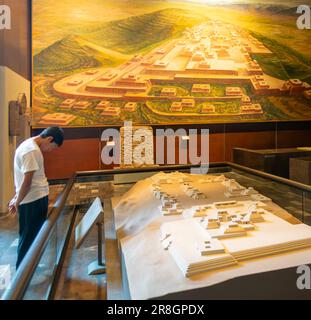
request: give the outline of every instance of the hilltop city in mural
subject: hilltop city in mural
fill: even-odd
[[[217,1],[153,1],[71,0],[67,1],[33,0],[33,123],[36,127],[53,125],[88,127],[123,124],[124,120],[131,120],[136,124],[188,124],[311,119],[311,47],[309,30],[299,30],[296,25],[297,16],[296,9],[298,4],[294,1],[242,1]]]

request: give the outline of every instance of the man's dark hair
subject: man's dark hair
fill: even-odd
[[[58,127],[48,127],[50,128],[46,128],[40,135],[41,138],[53,137],[53,141],[52,142],[56,143],[59,147],[63,144],[64,138],[64,133],[62,129]]]

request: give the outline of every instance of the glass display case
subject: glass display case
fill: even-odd
[[[36,240],[36,248],[32,248],[26,258],[27,261],[17,273],[10,289],[4,294],[3,299],[42,299],[155,299],[159,298],[172,299],[265,299],[306,298],[309,294],[302,290],[298,290],[296,285],[297,275],[296,270],[298,265],[311,263],[310,253],[311,245],[299,250],[295,257],[289,253],[283,253],[242,262],[244,272],[235,272],[239,266],[213,270],[189,277],[185,277],[176,266],[168,251],[162,250],[170,261],[170,268],[174,265],[175,269],[163,269],[156,256],[149,253],[157,251],[161,245],[160,232],[153,248],[144,242],[143,228],[147,229],[160,217],[146,218],[152,215],[152,206],[141,214],[136,226],[131,219],[133,212],[129,209],[121,219],[114,214],[119,200],[132,193],[142,201],[135,204],[138,210],[143,203],[146,190],[136,191],[136,186],[164,173],[189,175],[191,166],[168,166],[162,167],[84,172],[78,172],[67,184],[61,195],[56,201],[47,223],[49,227],[45,234],[41,232]],[[311,187],[282,178],[230,163],[211,164],[208,174],[199,176],[201,180],[220,177],[226,181],[233,181],[249,192],[258,192],[262,200],[269,199],[279,209],[273,212],[280,219],[291,225],[311,225]],[[104,207],[103,221],[105,230],[104,249],[106,265],[106,275],[91,276],[87,275],[87,265],[96,258],[97,238],[96,228],[92,229],[83,245],[78,250],[74,246],[74,228],[81,220],[96,196],[100,198]],[[159,284],[173,270],[176,275],[175,283],[179,285],[156,289],[152,287],[156,280]],[[128,234],[122,234],[120,221],[131,224]],[[175,217],[162,215],[158,226],[167,221],[174,221]],[[42,276],[41,267],[47,267],[48,275],[41,283],[38,279]],[[204,276],[213,278],[218,274],[217,282],[206,282]],[[135,259],[137,275],[133,274],[133,260],[130,264],[128,259]],[[123,239],[131,239],[135,245],[128,243]],[[143,294],[139,294],[142,287],[147,287]],[[226,202],[237,201],[229,197]],[[235,271],[228,276],[228,271]]]

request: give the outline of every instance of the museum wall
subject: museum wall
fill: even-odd
[[[11,9],[12,21],[10,30],[0,30],[0,37],[1,44],[0,69],[0,167],[0,212],[5,212],[7,208],[7,204],[14,191],[13,168],[13,161],[14,153],[19,142],[30,135],[30,127],[25,123],[21,124],[21,135],[19,138],[13,137],[9,137],[9,101],[16,100],[19,93],[25,93],[29,104],[30,100],[30,77],[31,73],[30,64],[30,46],[29,5],[28,1],[21,0],[17,1],[11,0],[5,0],[0,3],[9,5]]]
[[[194,128],[198,129],[203,128],[208,128],[210,132],[209,154],[210,162],[217,162],[232,161],[232,150],[237,147],[255,149],[286,148],[304,146],[310,145],[311,127],[310,122],[288,123],[267,123],[245,124],[229,124],[207,125],[187,127],[187,129]],[[100,140],[100,138],[103,128],[85,128],[82,130],[79,128],[67,128],[65,131],[66,140],[63,146],[51,154],[47,154],[45,159],[46,163],[46,171],[49,179],[57,179],[68,178],[76,171],[112,169],[112,166],[106,166],[101,163],[101,151],[104,145]],[[35,129],[32,134],[38,134],[42,129]],[[201,150],[199,144],[197,149]]]
[[[0,77],[1,81],[0,90],[1,93],[0,98],[0,148],[1,152],[0,157],[0,212],[5,212],[7,207],[7,203],[14,194],[14,183],[13,168],[14,154],[19,142],[18,137],[11,137],[8,135],[9,129],[9,110],[8,106],[10,101],[16,100],[19,93],[25,93],[29,102],[30,98],[30,82],[18,74],[7,67],[0,66]],[[23,139],[27,138],[30,133],[25,124],[21,133]]]
[[[270,122],[200,125],[189,125],[181,126],[188,129],[193,128],[210,128],[210,162],[232,161],[232,149],[236,147],[259,149],[268,148],[278,148],[304,146],[310,145],[311,127],[310,122],[296,121],[298,122],[277,122]],[[75,128],[64,128],[65,132],[66,140],[62,148],[49,155],[46,155],[45,163],[47,175],[49,179],[59,179],[66,178],[76,171],[106,169],[111,167],[104,166],[101,162],[101,152],[103,145],[100,139],[103,128],[97,127],[81,127]],[[5,45],[0,59],[6,63],[4,64],[25,80],[31,79],[32,69],[32,63],[31,46],[32,42],[31,31],[31,5],[29,0],[4,0],[3,3],[11,6],[13,19],[12,24],[12,30],[0,33],[0,39]],[[32,135],[38,134],[42,129],[33,128]],[[21,87],[25,88],[29,86],[27,81]],[[172,128],[177,129],[179,126],[172,123]],[[1,106],[6,104],[1,101]],[[15,88],[11,86],[12,90]]]
[[[0,4],[8,5],[11,9],[11,30],[2,30],[0,33],[2,38],[3,48],[1,48],[3,65],[7,66],[9,68],[26,79],[31,80],[31,60],[30,56],[31,52],[30,21],[31,10],[30,9],[30,0],[2,0]]]

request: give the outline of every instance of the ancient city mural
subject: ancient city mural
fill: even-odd
[[[297,28],[297,8],[299,1],[224,1],[200,0],[196,1],[86,0],[33,0],[33,126],[59,125],[84,127],[91,126],[120,125],[125,120],[131,120],[136,124],[181,124],[289,120],[311,119],[311,53],[310,30]]]

